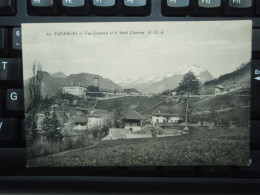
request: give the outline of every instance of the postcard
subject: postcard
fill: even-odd
[[[252,22],[248,20],[241,21],[165,22],[58,23],[30,24],[22,24],[22,40],[25,107],[26,113],[25,121],[27,150],[27,167],[34,167],[141,166],[249,166],[250,124],[250,101]]]

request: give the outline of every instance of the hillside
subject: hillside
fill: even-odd
[[[137,112],[141,112],[146,109],[152,106],[164,101],[164,99],[157,97],[159,98],[151,97],[121,97],[123,98],[119,98],[107,100],[98,101],[98,102],[95,108],[98,109],[102,109],[110,111],[112,111],[116,108],[118,108],[123,111],[125,111],[133,107]]]
[[[214,79],[210,81],[205,82],[201,90],[201,94],[210,94],[214,93],[214,89],[216,85],[221,85],[226,87],[227,88],[237,87],[241,86],[245,87],[249,87],[251,82],[251,63],[245,63],[247,64],[242,64],[239,68],[230,73],[223,75],[216,79]]]
[[[112,90],[117,89],[122,89],[122,88],[110,80],[97,75],[85,73],[76,74],[72,74],[66,77],[62,77],[65,76],[61,73],[51,75],[47,72],[43,72],[42,94],[43,97],[47,97],[45,96],[51,97],[61,92],[62,87],[75,84],[78,85],[85,86],[83,87],[93,86],[94,82],[94,78],[97,77],[99,78],[99,87],[104,89],[108,89]],[[29,79],[28,79],[24,81],[25,98],[26,100],[29,96]]]

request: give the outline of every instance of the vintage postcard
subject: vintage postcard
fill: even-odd
[[[23,64],[26,115],[27,167],[116,166],[249,166],[250,104],[250,88],[252,21],[204,21],[202,22],[170,22],[84,23],[22,24]]]

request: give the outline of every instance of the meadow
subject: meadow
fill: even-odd
[[[29,167],[40,166],[44,167],[53,166],[63,167],[78,166],[187,166],[191,165],[195,166],[220,165],[239,166],[244,165],[248,165],[249,161],[249,127],[235,127],[221,128],[215,127],[211,128],[205,127],[191,127],[188,134],[172,137],[140,139],[123,140],[111,140],[99,142],[96,146],[89,148],[84,148],[74,151],[70,151],[63,153],[54,154],[43,157],[32,159],[27,162]]]

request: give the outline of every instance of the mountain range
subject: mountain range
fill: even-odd
[[[177,87],[179,83],[182,79],[185,74],[190,71],[194,73],[200,81],[202,83],[214,79],[213,77],[207,70],[196,65],[186,65],[188,66],[181,67],[172,71],[169,71],[153,75],[149,75],[143,76],[139,78],[127,78],[117,82],[117,84],[125,88],[135,88],[139,91],[146,94],[151,93],[160,93],[164,91],[169,89],[173,89]]]

